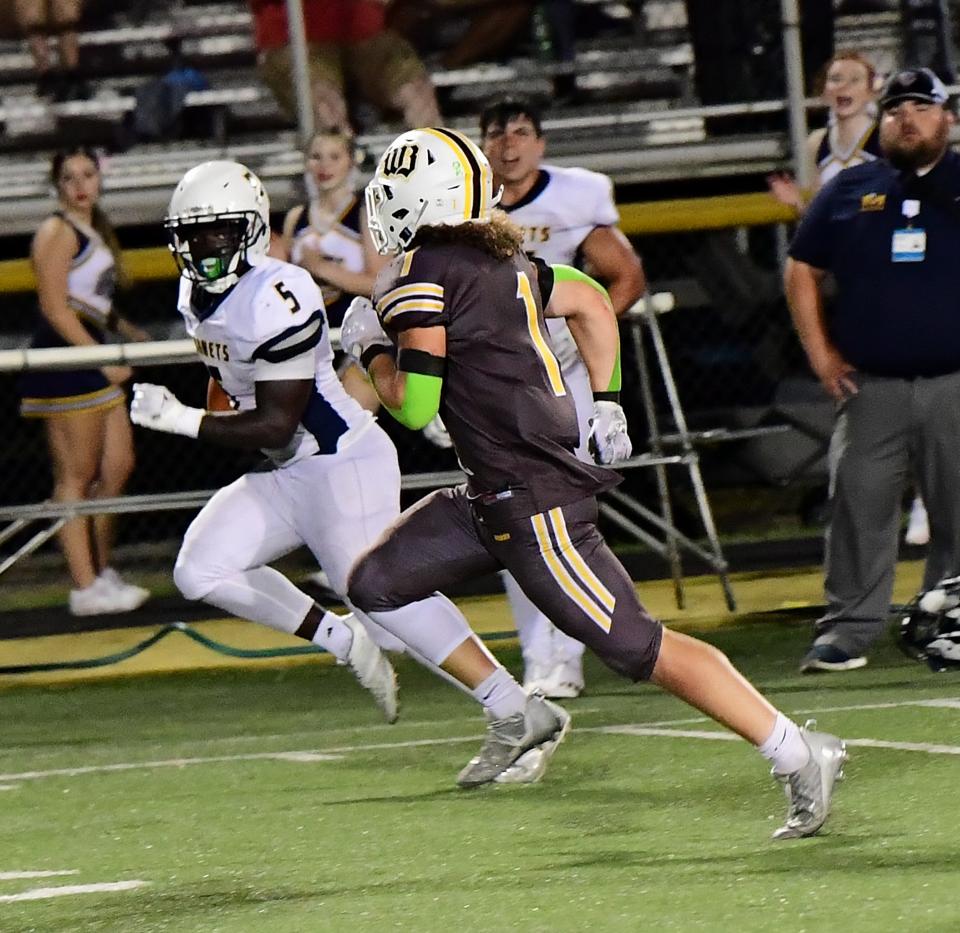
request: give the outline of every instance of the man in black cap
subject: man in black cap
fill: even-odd
[[[891,76],[880,95],[880,148],[885,158],[842,171],[816,195],[793,240],[785,274],[786,294],[797,331],[813,371],[838,408],[830,454],[831,518],[826,541],[826,614],[818,621],[816,639],[800,665],[803,672],[851,670],[867,664],[866,652],[886,628],[893,586],[901,499],[908,476],[915,475],[930,516],[931,536],[923,588],[960,572],[960,294],[956,282],[960,242],[960,156],[948,149],[948,132],[954,120],[943,83],[928,69],[908,69]],[[824,307],[822,284],[828,271],[836,280],[836,296],[829,308]]]

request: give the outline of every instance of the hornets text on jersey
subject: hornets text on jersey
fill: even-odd
[[[616,225],[619,219],[614,201],[612,183],[607,176],[581,168],[565,168],[544,164],[530,192],[517,202],[503,208],[524,233],[523,247],[526,251],[550,264],[564,264],[577,266],[581,264],[580,249],[584,240],[595,228]],[[551,335],[564,336],[568,326],[562,318],[547,320],[547,327]]]

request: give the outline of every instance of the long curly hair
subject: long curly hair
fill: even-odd
[[[407,249],[432,244],[445,245],[450,244],[472,247],[498,260],[506,260],[522,250],[523,232],[503,211],[493,210],[489,221],[485,223],[471,222],[454,225],[428,225],[418,229]]]

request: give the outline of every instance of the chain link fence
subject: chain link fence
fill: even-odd
[[[794,379],[815,389],[793,335],[780,284],[780,258],[786,229],[770,224],[633,236],[633,243],[643,258],[651,290],[674,292],[678,307],[659,319],[684,411],[692,429],[740,428],[769,423],[784,387]],[[127,490],[129,494],[169,493],[218,488],[262,461],[258,454],[222,449],[180,437],[136,429],[137,466]],[[44,501],[52,483],[42,423],[19,418],[16,374],[0,372],[0,430],[9,441],[2,447],[0,505],[20,505]],[[155,570],[167,567],[193,512],[182,510],[127,514],[118,521],[118,546],[126,549],[122,564]],[[160,339],[183,336],[175,308],[176,282],[172,279],[135,284],[119,301],[124,314]],[[381,413],[380,421],[397,445],[403,474],[456,469],[456,457]],[[765,466],[750,467],[750,441],[720,446],[704,460],[710,486],[747,480],[779,483],[782,477],[762,476]],[[151,366],[140,370],[135,378],[166,384],[188,405],[203,406],[208,374],[199,362],[195,364]],[[623,323],[624,400],[637,450],[646,449],[649,430],[640,392],[635,349],[629,323]],[[24,292],[5,296],[7,321],[26,331],[35,311],[35,295]],[[652,503],[655,493],[650,470],[629,470],[625,489]],[[674,430],[662,381],[655,371],[654,385],[660,430],[668,434]],[[26,531],[2,545],[7,554],[23,542]],[[43,551],[55,556],[53,544],[46,544]],[[407,493],[408,503],[424,493]]]

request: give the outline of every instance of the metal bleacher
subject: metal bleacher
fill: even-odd
[[[268,90],[257,80],[250,14],[243,0],[195,3],[178,0],[137,23],[118,21],[115,27],[87,32],[81,38],[93,93],[89,100],[53,104],[36,96],[29,54],[19,40],[0,41],[0,122],[5,130],[0,151],[0,202],[6,234],[28,233],[51,206],[46,153],[77,134],[112,151],[104,180],[110,215],[119,226],[150,222],[160,216],[170,189],[188,167],[208,158],[227,157],[247,162],[268,182],[275,206],[283,210],[297,194],[302,167],[295,127],[280,114]],[[572,69],[577,75],[577,102],[555,102],[545,126],[552,161],[575,163],[602,171],[620,183],[768,171],[783,165],[788,153],[783,133],[709,139],[704,130],[704,117],[723,115],[725,108],[699,108],[692,91],[693,54],[686,32],[683,0],[645,0],[638,10],[628,3],[580,0],[605,5],[628,20],[623,34],[580,42],[572,66],[544,61],[522,46],[510,60],[453,71],[430,69],[448,124],[472,133],[479,102],[497,92],[515,88],[548,101],[553,74]],[[171,40],[179,40],[184,58],[204,72],[212,89],[188,94],[186,108],[209,115],[203,134],[167,142],[142,142],[117,152],[117,130],[135,105],[135,88],[169,67]],[[874,49],[895,42],[895,13],[847,22],[844,42],[858,42],[861,32]],[[401,127],[375,121],[364,128],[360,142],[371,154],[377,154]],[[755,111],[783,109],[779,100],[749,105]]]

